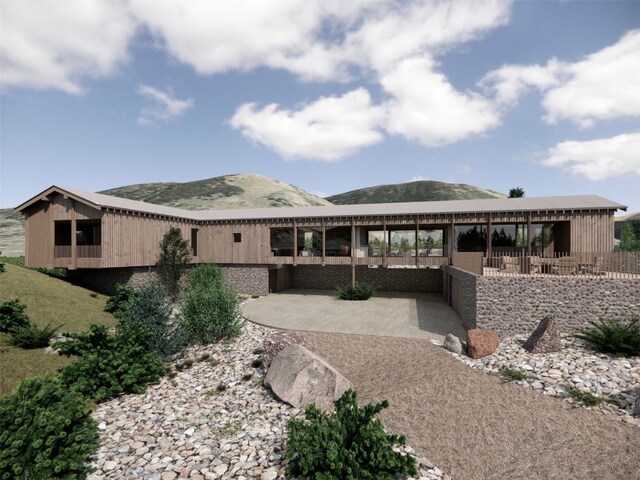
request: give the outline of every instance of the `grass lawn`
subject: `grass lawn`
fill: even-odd
[[[103,311],[107,297],[38,272],[10,264],[5,264],[6,273],[0,273],[0,303],[17,297],[27,306],[26,313],[34,324],[42,327],[50,323],[54,326],[65,324],[58,332],[76,332],[84,330],[92,323],[114,326],[117,320],[110,314]],[[0,396],[8,395],[23,378],[41,375],[47,373],[54,373],[60,368],[69,363],[71,359],[54,355],[44,355],[43,349],[25,350],[10,345],[10,336],[0,333]]]

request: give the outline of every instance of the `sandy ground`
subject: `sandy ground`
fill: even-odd
[[[584,479],[613,480],[640,480],[640,428],[628,426],[614,418],[580,408],[573,408],[561,400],[544,396],[514,384],[505,384],[497,377],[473,370],[426,340],[307,332],[313,350],[352,381],[361,401],[377,401],[388,399],[392,406],[380,414],[385,426],[395,433],[405,434],[409,444],[456,480]]]

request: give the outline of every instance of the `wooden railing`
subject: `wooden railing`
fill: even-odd
[[[77,245],[76,248],[76,254],[77,258],[101,258],[101,245]],[[55,245],[54,248],[54,258],[72,258],[72,246],[68,245]]]
[[[551,255],[539,256],[529,256],[525,254],[497,255],[489,257],[483,257],[483,275],[487,276],[522,275],[590,276],[608,278],[640,278],[640,253],[630,252],[576,252],[574,253],[555,253]]]
[[[460,252],[454,251],[452,254],[452,266],[453,266],[477,275],[483,275],[484,256],[483,252]]]

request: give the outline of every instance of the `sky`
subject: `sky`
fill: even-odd
[[[198,0],[0,0],[0,208],[14,207],[53,184],[91,192],[136,183],[190,181],[237,173],[256,173],[287,182],[323,197],[367,186],[425,180],[465,183],[506,193],[518,185],[530,196],[598,194],[640,212],[640,1],[468,1]]]

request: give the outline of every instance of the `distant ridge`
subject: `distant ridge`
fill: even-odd
[[[478,199],[506,198],[506,195],[494,191],[488,190],[465,184],[457,184],[426,180],[405,183],[382,185],[363,188],[327,197],[326,200],[338,205],[373,203],[385,203],[408,202],[453,200]]]
[[[124,198],[191,210],[226,209],[308,206],[318,206],[331,205],[328,201],[292,185],[280,181],[256,174],[234,174],[196,181],[180,183],[175,182],[136,184],[105,190],[98,193]]]

